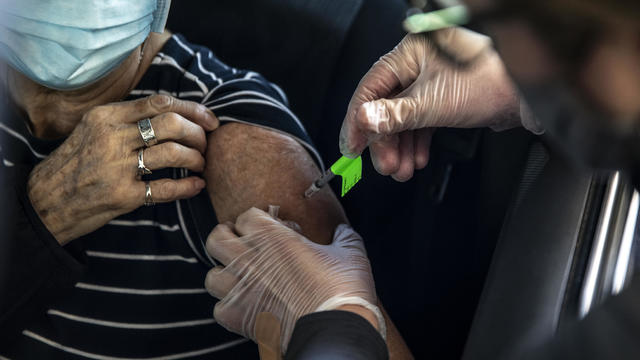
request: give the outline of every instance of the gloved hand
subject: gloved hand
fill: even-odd
[[[207,241],[207,249],[210,255],[222,262],[225,266],[216,266],[206,275],[205,286],[212,295],[220,299],[213,312],[217,322],[229,330],[255,340],[256,317],[263,312],[271,313],[281,320],[281,349],[285,352],[296,322],[301,317],[312,312],[336,309],[347,304],[363,306],[377,315],[379,331],[385,335],[385,325],[381,312],[375,305],[377,300],[370,266],[361,237],[344,223],[336,228],[333,243],[329,245],[317,245],[262,210],[252,208],[239,216],[235,224],[221,224],[215,227]]]
[[[520,125],[520,103],[516,89],[509,78],[501,60],[492,47],[489,38],[462,28],[453,28],[434,32],[428,36],[423,34],[409,35],[393,50],[381,58],[362,79],[351,100],[340,134],[340,151],[346,156],[355,157],[369,145],[373,164],[377,171],[384,175],[390,175],[398,181],[407,181],[413,174],[413,170],[425,167],[428,161],[431,138],[435,127],[457,127],[468,128],[489,126],[497,130],[506,129]]]

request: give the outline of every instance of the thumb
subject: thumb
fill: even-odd
[[[432,38],[436,44],[440,49],[460,63],[469,63],[486,51],[492,49],[492,42],[490,38],[479,33],[464,28],[456,27],[441,30],[433,33]]]
[[[391,98],[411,85],[419,75],[421,71],[422,58],[417,59],[415,54],[421,52],[425,45],[423,37],[408,35],[395,48],[377,61],[362,79],[359,84],[349,104],[340,134],[340,150],[342,154],[350,158],[354,158],[361,154],[371,140],[367,136],[357,124],[359,114],[364,103],[384,98]]]
[[[358,116],[363,103],[375,100],[394,96],[397,91],[403,87],[400,79],[397,74],[398,67],[392,55],[388,54],[376,63],[362,79],[357,88],[350,102],[341,128],[339,140],[340,150],[342,154],[350,158],[355,158],[362,153],[370,141],[367,136],[358,125]]]

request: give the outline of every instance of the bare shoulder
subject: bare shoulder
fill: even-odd
[[[303,234],[313,241],[326,244],[331,242],[333,231],[337,225],[347,221],[343,211],[335,196],[329,189],[325,189],[309,200],[303,197],[303,193],[313,180],[319,175],[320,171],[309,154],[296,140],[285,134],[255,126],[236,123],[232,123],[223,126],[208,135],[205,176],[209,194],[220,222],[233,221],[240,214],[253,206],[264,209],[271,205],[280,205],[280,216],[284,219],[295,221],[301,226]]]

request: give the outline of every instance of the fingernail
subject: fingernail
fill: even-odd
[[[172,101],[172,98],[167,95],[161,94],[159,95],[151,96],[150,99],[151,103],[155,106],[161,109],[162,109],[170,105]]]
[[[201,189],[205,187],[206,185],[205,181],[202,179],[199,178],[195,180],[195,187],[199,189]]]

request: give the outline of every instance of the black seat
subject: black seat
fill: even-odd
[[[532,146],[519,191],[505,221],[465,349],[464,359],[513,359],[528,353],[551,339],[561,328],[577,321],[610,295],[618,293],[629,280],[633,271],[631,250],[637,219],[637,203],[633,203],[633,187],[620,173],[598,172],[573,166],[560,156],[551,153],[539,142]]]

